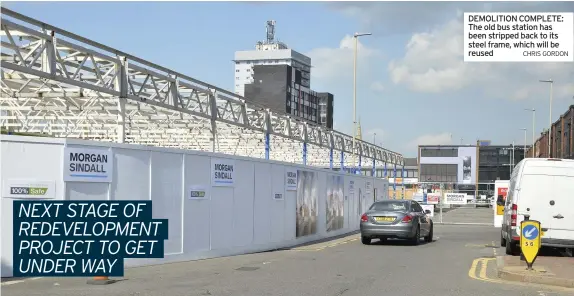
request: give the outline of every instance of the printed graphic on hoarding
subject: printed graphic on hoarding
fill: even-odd
[[[440,194],[434,193],[427,193],[427,204],[438,204],[440,200]]]
[[[212,186],[234,186],[234,175],[235,161],[232,159],[225,159],[211,158],[211,164]]]
[[[359,216],[362,215],[363,209],[362,211],[363,203],[363,197],[362,190],[359,186],[358,191],[358,195],[356,197],[358,201],[358,211],[357,215]]]
[[[335,230],[343,228],[344,224],[344,180],[343,176],[334,175],[330,175],[327,179],[327,188],[326,211],[326,230],[329,231]]]
[[[55,181],[46,181],[24,180],[4,180],[3,185],[3,191],[2,193],[3,197],[20,198],[55,198]]]
[[[290,169],[286,169],[285,174],[285,179],[286,177],[285,184],[285,190],[289,191],[293,191],[297,190],[297,170]]]
[[[309,171],[297,170],[297,198],[296,205],[297,209],[296,230],[296,237],[298,237],[315,234],[317,230],[318,202],[318,186],[317,173]]]
[[[197,185],[191,185],[193,186],[189,186],[189,190],[188,199],[208,199],[207,191],[205,186]]]
[[[93,149],[74,147],[66,147],[64,150],[64,165],[63,180],[69,182],[112,182],[113,170],[113,163],[114,159],[111,151],[100,149]]]
[[[453,204],[458,205],[463,204],[467,204],[467,194],[463,193],[445,193],[445,204]]]

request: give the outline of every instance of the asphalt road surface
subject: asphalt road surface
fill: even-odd
[[[453,209],[447,209],[449,210],[443,213],[443,223],[478,224],[493,225],[493,208],[455,208]],[[439,221],[439,211],[435,210],[435,221]]]
[[[253,296],[273,295],[323,296],[406,295],[446,296],[453,295],[483,296],[488,295],[520,296],[573,295],[571,290],[499,281],[494,274],[494,254],[503,254],[503,250],[498,248],[499,230],[485,226],[437,225],[435,229],[435,242],[414,246],[398,241],[390,241],[383,244],[377,242],[372,245],[362,245],[356,234],[337,240],[304,246],[294,249],[214,259],[127,269],[125,280],[106,286],[86,285],[86,278],[42,278],[2,283],[2,296],[152,296],[240,295]]]

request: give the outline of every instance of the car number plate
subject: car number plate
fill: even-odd
[[[375,221],[380,222],[391,222],[395,220],[395,217],[375,217]]]

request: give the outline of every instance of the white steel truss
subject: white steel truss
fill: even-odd
[[[360,155],[362,167],[372,166],[374,158],[377,166],[383,163],[403,165],[402,155],[357,139],[354,149],[351,136],[283,114],[279,114],[254,104],[243,97],[198,80],[23,15],[2,7],[1,36],[0,126],[15,132],[40,133],[55,137],[66,137],[208,151],[260,158],[266,158],[266,134],[270,137],[268,154],[270,159],[302,164],[306,145],[306,165],[329,167],[332,152],[332,164],[339,168],[342,154],[345,167],[352,167],[351,152]]]

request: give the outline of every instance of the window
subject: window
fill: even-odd
[[[235,72],[240,72],[240,70],[238,69],[236,69]]]
[[[458,150],[457,148],[447,147],[440,147],[438,148],[421,148],[421,157],[458,157]]]
[[[371,206],[369,210],[382,211],[402,211],[407,210],[407,203],[402,201],[383,201],[381,202],[376,202]]]
[[[421,182],[431,182],[429,181],[438,182],[445,182],[456,183],[458,174],[458,166],[455,164],[421,164],[420,179]]]
[[[236,80],[239,80],[240,78],[241,77],[236,77]]]

